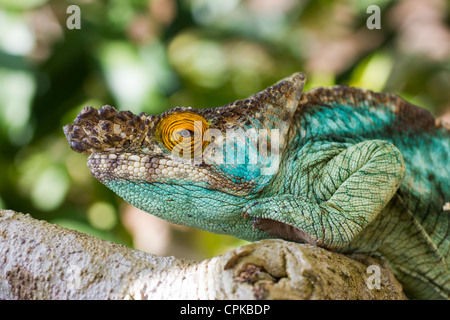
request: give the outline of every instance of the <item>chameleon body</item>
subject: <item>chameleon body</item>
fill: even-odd
[[[253,241],[268,238],[279,238],[313,244],[343,253],[361,253],[385,258],[410,299],[448,299],[450,292],[449,262],[450,194],[450,128],[424,110],[409,103],[397,96],[342,86],[315,89],[302,93],[305,75],[297,73],[246,99],[218,108],[205,109],[175,108],[158,116],[136,115],[107,106],[97,109],[86,107],[71,124],[63,127],[72,150],[89,155],[88,164],[93,176],[134,206],[171,222]],[[245,130],[233,138],[229,133],[237,128]],[[246,143],[247,150],[236,147],[241,142]],[[196,142],[199,134],[204,136],[201,144]],[[247,133],[256,131],[258,139]],[[176,148],[181,140],[182,153]],[[261,138],[261,133],[274,133]],[[242,161],[232,161],[234,155]]]

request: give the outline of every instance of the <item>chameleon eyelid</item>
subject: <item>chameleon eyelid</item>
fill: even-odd
[[[170,151],[174,150],[175,147],[179,147],[190,148],[192,157],[197,148],[202,147],[202,152],[208,143],[209,142],[203,140],[201,144],[196,143],[192,139],[200,134],[202,135],[207,131],[209,126],[206,120],[202,116],[189,112],[182,112],[169,115],[160,121],[156,128],[155,134],[158,140]],[[186,139],[189,139],[190,137],[190,146],[186,144]],[[201,123],[200,127],[197,122]]]

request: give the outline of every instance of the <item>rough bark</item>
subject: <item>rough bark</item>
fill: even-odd
[[[28,215],[8,210],[0,210],[0,299],[404,299],[402,288],[384,262],[368,257],[349,257],[310,245],[298,244],[280,240],[266,240],[236,248],[223,255],[199,262],[183,260],[172,257],[161,257],[139,251],[35,219]],[[380,289],[369,289],[366,283],[371,274],[366,270],[372,264],[380,267]]]

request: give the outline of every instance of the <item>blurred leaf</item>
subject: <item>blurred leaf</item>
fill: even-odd
[[[119,108],[129,110],[135,113],[139,113],[145,110],[148,112],[156,109],[165,101],[163,93],[158,85],[158,81],[165,77],[160,83],[167,88],[168,84],[167,80],[171,75],[160,68],[163,64],[155,64],[157,58],[162,56],[151,50],[144,51],[145,55],[151,56],[143,59],[138,49],[128,43],[127,42],[115,42],[107,42],[102,45],[100,51],[99,56],[105,75],[106,80],[113,94],[118,102]]]
[[[31,137],[31,129],[29,121],[30,115],[31,103],[35,90],[35,83],[31,74],[27,72],[8,69],[0,68],[0,115],[1,131],[8,134],[11,143],[18,145],[22,145],[28,142]]]
[[[181,74],[186,77],[192,82],[204,87],[211,88],[215,88],[223,84],[227,80],[226,75],[226,58],[222,50],[217,42],[202,38],[194,33],[181,33],[171,41],[168,51],[169,60],[177,71]]]
[[[48,168],[37,176],[37,178],[34,182],[32,187],[31,196],[33,203],[38,209],[45,211],[50,211],[59,207],[62,203],[69,187],[69,181],[65,170],[57,166],[53,166]]]
[[[391,57],[386,54],[382,52],[377,52],[364,60],[357,65],[352,74],[351,79],[349,85],[368,89],[375,91],[381,91],[383,90],[390,75],[392,71],[393,63]]]
[[[35,44],[35,37],[31,29],[27,23],[25,15],[0,10],[0,48],[6,52],[15,55],[25,55],[31,52]]]
[[[101,230],[110,230],[116,225],[117,221],[117,216],[115,208],[111,204],[104,202],[96,202],[88,208],[87,215],[90,224],[94,227]]]
[[[19,0],[21,1],[15,0],[0,0],[0,8],[2,7],[6,9],[15,10],[29,10],[44,4],[48,2],[48,0]]]

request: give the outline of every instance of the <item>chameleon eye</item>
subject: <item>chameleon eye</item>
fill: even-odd
[[[209,126],[206,120],[199,115],[188,112],[182,112],[169,115],[160,121],[156,129],[156,135],[159,141],[161,141],[168,150],[173,152],[177,155],[184,156],[184,150],[190,152],[190,156],[192,159],[197,151],[201,154],[207,145],[209,141],[204,141],[203,136]]]

